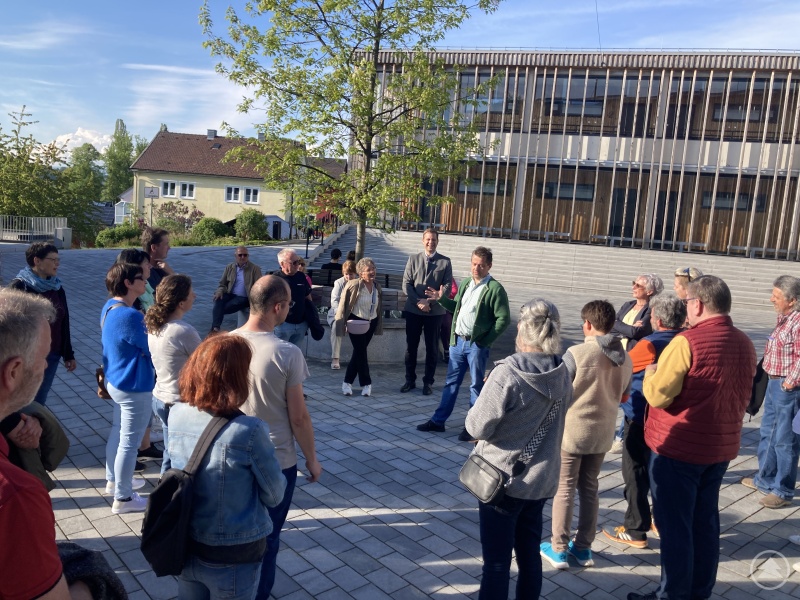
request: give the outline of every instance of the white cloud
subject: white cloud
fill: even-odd
[[[170,130],[191,133],[201,133],[210,128],[219,128],[223,120],[244,133],[252,130],[253,124],[257,119],[256,115],[247,115],[239,113],[236,108],[246,93],[245,89],[232,83],[211,69],[200,69],[158,64],[126,64],[122,66],[131,72],[129,88],[133,98],[132,104],[125,109],[125,119],[130,128],[141,130],[149,128],[144,137],[152,137],[156,132],[159,123],[165,123]]]
[[[92,31],[86,26],[56,21],[43,21],[11,34],[0,35],[0,48],[19,51],[36,51],[47,50],[73,42],[77,37],[84,37]]]
[[[76,148],[81,146],[86,143],[92,144],[99,152],[103,152],[107,148],[111,141],[111,135],[102,133],[94,130],[88,130],[80,127],[73,133],[62,134],[56,137],[55,142],[60,145],[65,144],[67,151],[71,151]]]

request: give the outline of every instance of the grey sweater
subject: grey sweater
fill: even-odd
[[[560,470],[560,451],[566,413],[572,399],[571,377],[558,356],[538,353],[517,353],[496,363],[474,406],[467,415],[465,427],[479,441],[474,451],[492,464],[510,475],[517,459],[546,416],[556,399],[564,398],[561,409],[536,453],[521,476],[514,478],[506,491],[507,495],[521,499],[553,498],[557,490]]]

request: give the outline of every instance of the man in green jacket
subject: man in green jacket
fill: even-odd
[[[508,298],[503,286],[489,275],[492,264],[492,253],[490,249],[480,246],[473,251],[471,259],[471,277],[463,279],[454,300],[449,299],[443,286],[438,291],[428,287],[425,295],[436,300],[448,311],[454,314],[451,331],[449,363],[440,404],[431,419],[416,427],[420,431],[444,432],[446,421],[452,413],[464,375],[469,370],[471,379],[470,392],[470,406],[474,405],[483,386],[485,368],[492,343],[503,333],[510,323],[510,316]],[[465,428],[458,437],[462,441],[471,441],[472,437]]]

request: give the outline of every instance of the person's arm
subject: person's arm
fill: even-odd
[[[62,345],[61,351],[65,366],[68,372],[74,371],[77,366],[71,341],[71,337],[69,311],[63,286],[60,291],[64,312],[64,316],[61,323]]]
[[[562,360],[570,376],[570,380],[574,382],[577,370],[576,361],[569,348],[562,357]]]
[[[792,338],[793,350],[793,356],[794,360],[790,366],[789,371],[782,385],[785,389],[790,390],[799,386],[800,386],[800,323],[794,327],[788,332]]]
[[[633,369],[633,373],[638,373],[644,370],[649,365],[655,362],[656,354],[654,345],[648,340],[643,340],[638,343],[630,350],[629,355],[631,357]]]
[[[504,387],[497,382],[499,374],[503,374],[508,370],[505,365],[501,364],[491,371],[474,406],[469,410],[465,422],[465,427],[472,436],[479,440],[488,440],[496,429],[497,425],[506,415],[506,399],[515,392],[514,388]]]
[[[653,332],[650,317],[650,307],[649,304],[637,314],[634,325],[626,325],[619,317],[616,321],[611,333],[616,333],[625,338],[633,340],[639,340],[649,335]]]
[[[441,284],[445,290],[445,295],[449,298],[451,287],[453,281],[452,268],[452,263],[448,258],[446,264]]]
[[[6,435],[9,441],[19,448],[26,449],[33,449],[38,448],[42,430],[41,424],[37,418],[33,416],[21,413],[19,422],[15,428]]]
[[[286,481],[275,455],[275,448],[269,437],[269,430],[264,422],[260,422],[254,433],[252,456],[252,470],[259,488],[259,494],[262,504],[268,507],[275,507],[283,500],[286,485]]]
[[[287,406],[291,428],[294,436],[301,449],[306,460],[306,467],[309,473],[307,480],[312,483],[318,480],[323,470],[317,459],[315,447],[313,427],[310,415],[305,402],[302,383],[287,388]]]
[[[652,364],[646,368],[643,386],[643,391],[648,404],[655,408],[666,408],[670,406],[683,387],[683,381],[691,366],[691,350],[688,342],[684,336],[677,335],[663,351],[657,364]]]
[[[218,286],[213,295],[213,300],[215,301],[222,298],[223,294],[227,292],[229,270],[231,269],[229,264],[225,269],[222,277],[219,282]]]
[[[416,291],[414,272],[414,266],[417,256],[413,255],[408,258],[403,275],[403,290],[408,298],[412,301],[414,305],[418,305],[421,300]],[[423,301],[428,302],[426,297]]]
[[[493,296],[491,308],[494,319],[494,323],[493,328],[488,331],[486,335],[481,338],[479,346],[489,346],[503,333],[510,323],[510,311],[508,298],[505,290],[499,283],[497,291]],[[486,289],[486,294],[490,291]]]
[[[263,275],[261,270],[259,266],[252,263],[254,266],[254,283],[260,279]]]

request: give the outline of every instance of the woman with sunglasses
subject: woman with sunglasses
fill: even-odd
[[[150,420],[155,379],[144,321],[144,315],[133,307],[134,301],[145,292],[146,282],[141,265],[126,263],[117,263],[110,268],[106,276],[106,286],[111,296],[101,311],[102,357],[107,389],[113,400],[113,421],[106,448],[106,494],[114,493],[113,514],[144,511],[148,502],[133,491],[144,486],[145,480],[133,478],[138,449]]]

